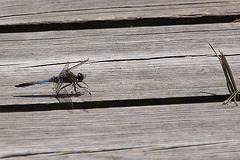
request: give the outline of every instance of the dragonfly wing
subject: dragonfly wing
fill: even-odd
[[[74,109],[74,106],[72,100],[71,101],[71,96],[70,96],[65,88],[63,88],[63,90],[62,88],[56,96],[56,98],[59,102],[60,103],[66,103],[69,107],[70,105],[71,109]],[[70,113],[74,113],[73,112],[69,110]]]
[[[65,66],[63,68],[61,72],[59,73],[58,78],[58,82],[57,82],[55,87],[54,90],[56,93],[56,98],[59,102],[60,103],[65,103],[73,109],[74,109],[74,107],[71,97],[71,95],[69,95],[65,87],[67,86],[63,86],[64,80],[64,78],[67,72],[69,67],[69,63],[67,62]],[[71,113],[72,113],[72,111],[68,111]],[[68,85],[70,85],[69,83]]]
[[[81,97],[80,95],[79,98],[79,99],[81,102],[90,101],[92,100],[92,96],[91,92],[90,92],[85,88],[80,88]]]
[[[65,103],[73,109],[73,103],[71,97],[72,96],[76,97],[80,96],[82,100],[82,96],[84,95],[87,97],[86,95],[91,95],[91,93],[86,89],[85,88],[78,85],[77,81],[78,81],[76,77],[70,70],[75,68],[87,62],[89,60],[87,59],[83,61],[82,61],[76,65],[70,68],[69,67],[69,63],[66,64],[60,73],[58,77],[58,81],[56,85],[55,90],[57,95],[56,97],[60,103]],[[67,88],[69,89],[70,87],[68,86],[72,86],[71,91],[72,95],[68,94]],[[66,85],[63,85],[64,82],[70,82]],[[70,110],[69,112],[71,113]]]
[[[76,68],[87,62],[89,59],[90,58],[87,59],[83,61],[82,61],[76,65],[71,67],[72,68],[70,68],[66,70],[71,70]]]
[[[55,90],[57,95],[58,95],[62,87],[63,81],[63,76],[58,76],[58,82],[57,82],[55,87],[54,88],[54,92]]]
[[[63,76],[68,70],[69,66],[69,62],[67,62],[59,74],[59,78],[62,74]]]
[[[78,98],[81,102],[87,101],[91,101],[92,97],[91,92],[88,90],[86,85],[82,82],[80,82],[73,86],[72,90],[72,94],[73,92]]]

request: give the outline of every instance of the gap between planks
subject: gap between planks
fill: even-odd
[[[123,107],[137,107],[135,106],[143,107],[151,105],[163,105],[184,104],[204,103],[217,102],[222,102],[227,99],[230,95],[212,95],[208,96],[183,97],[163,98],[141,99],[117,100],[93,101],[90,102],[74,103],[74,109],[89,109],[102,108]],[[24,112],[41,111],[62,110],[68,110],[72,109],[66,104],[52,103],[50,104],[39,104],[17,105],[9,105],[1,106],[0,108],[0,112]],[[19,97],[36,97],[36,95],[28,95],[26,96],[16,96]],[[50,95],[48,96],[52,96],[54,95]]]
[[[38,23],[18,24],[10,25],[8,24],[4,25],[0,25],[0,33],[4,33],[27,32],[47,31],[66,30],[73,30],[94,29],[117,28],[135,27],[152,26],[158,26],[181,25],[203,24],[216,23],[220,23],[237,22],[236,20],[240,18],[240,17],[239,13],[235,15],[212,15],[198,16],[199,15],[192,16],[178,17],[174,17],[140,18],[120,19],[116,20],[112,19],[113,20],[97,20],[87,21],[65,22],[42,22]]]

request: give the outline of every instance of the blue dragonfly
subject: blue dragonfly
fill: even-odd
[[[56,94],[56,99],[61,103],[67,103],[73,110],[74,108],[73,103],[71,97],[74,96],[81,96],[86,95],[91,96],[91,94],[87,89],[87,84],[83,81],[86,76],[84,74],[80,73],[79,72],[76,76],[73,72],[70,71],[80,66],[88,61],[90,59],[85,59],[87,60],[82,61],[76,65],[73,66],[69,68],[69,63],[67,63],[59,74],[58,76],[54,76],[44,80],[26,83],[15,85],[15,87],[24,87],[31,86],[36,84],[40,84],[48,82],[52,82],[56,83],[55,87],[53,89]],[[66,88],[71,86],[72,88],[71,94],[70,95],[66,89]],[[79,82],[82,82],[85,86],[80,85]]]

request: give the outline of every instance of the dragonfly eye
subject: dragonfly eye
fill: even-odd
[[[85,77],[82,73],[78,73],[78,81],[82,81]]]

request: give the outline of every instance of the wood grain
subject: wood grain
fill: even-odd
[[[24,31],[30,31],[27,27],[35,25],[39,27],[51,24],[79,24],[87,22],[105,22],[109,21],[163,18],[193,18],[201,23],[201,17],[213,16],[217,17],[240,16],[240,4],[238,0],[221,1],[215,0],[170,0],[163,0],[99,1],[45,0],[39,1],[27,0],[5,0],[0,2],[0,72],[0,105],[1,109],[0,124],[0,159],[53,159],[101,159],[105,160],[120,159],[212,159],[239,159],[240,135],[240,125],[239,108],[232,104],[225,106],[220,103],[207,103],[160,105],[153,106],[140,103],[138,107],[125,107],[105,108],[104,102],[110,102],[119,103],[128,100],[141,102],[151,99],[173,99],[179,97],[197,97],[228,94],[223,73],[220,64],[209,46],[208,42],[225,54],[232,69],[238,86],[240,52],[240,23],[203,24],[170,26],[142,27],[74,30],[19,33],[5,33],[4,27],[26,27]],[[15,88],[16,84],[46,79],[59,73],[67,61],[72,65],[87,58],[91,60],[86,64],[73,71],[83,73],[87,75],[85,80],[93,97],[86,97],[86,101],[94,101],[86,104],[98,104],[99,109],[89,109],[87,113],[75,108],[72,115],[65,110],[41,111],[33,107],[46,107],[56,105],[62,109],[52,93],[53,84],[37,85],[25,88]],[[35,112],[2,112],[2,109],[18,107],[20,111],[22,105],[30,110]],[[73,98],[74,103],[82,100]],[[19,32],[22,28],[14,30]],[[101,28],[100,25],[94,28]]]
[[[148,18],[171,17],[199,17],[209,15],[213,15],[217,16],[222,15],[239,15],[240,7],[240,2],[237,0],[220,1],[216,0],[207,0],[209,1],[201,0],[183,0],[179,1],[175,0],[165,0],[159,1],[155,0],[151,1],[145,0],[133,0],[114,1],[92,0],[90,1],[86,0],[80,1],[66,0],[62,1],[46,0],[39,1],[37,2],[33,0],[24,1],[10,0],[0,1],[0,25],[32,24],[39,23],[58,23],[81,22],[101,20],[112,20],[135,19]]]
[[[0,146],[1,150],[0,155],[0,159],[99,159],[198,159],[238,159],[240,155],[239,149],[240,145],[240,114],[239,108],[231,105],[224,106],[220,103],[202,103],[204,104],[172,105],[120,108],[98,109],[92,109],[87,113],[80,110],[74,110],[74,114],[70,114],[66,111],[7,113],[1,113],[0,119]]]
[[[54,103],[58,101],[51,96],[53,84],[49,84],[37,85],[25,88],[14,88],[16,84],[32,81],[42,80],[58,74],[64,65],[50,65],[69,61],[72,62],[82,60],[89,58],[91,62],[108,60],[104,62],[86,64],[75,70],[76,73],[81,72],[87,75],[86,81],[92,94],[92,101],[131,99],[200,96],[215,94],[223,95],[228,93],[225,83],[225,79],[220,64],[209,46],[206,42],[210,42],[214,47],[222,50],[226,55],[235,76],[237,82],[238,73],[239,51],[239,41],[240,35],[238,31],[240,26],[237,22],[229,24],[200,25],[184,26],[158,27],[144,27],[138,28],[116,29],[73,31],[62,31],[8,34],[1,34],[0,38],[1,54],[1,66],[0,80],[2,84],[0,87],[1,92],[0,105],[19,104]],[[37,67],[39,65],[45,65],[47,66]]]

